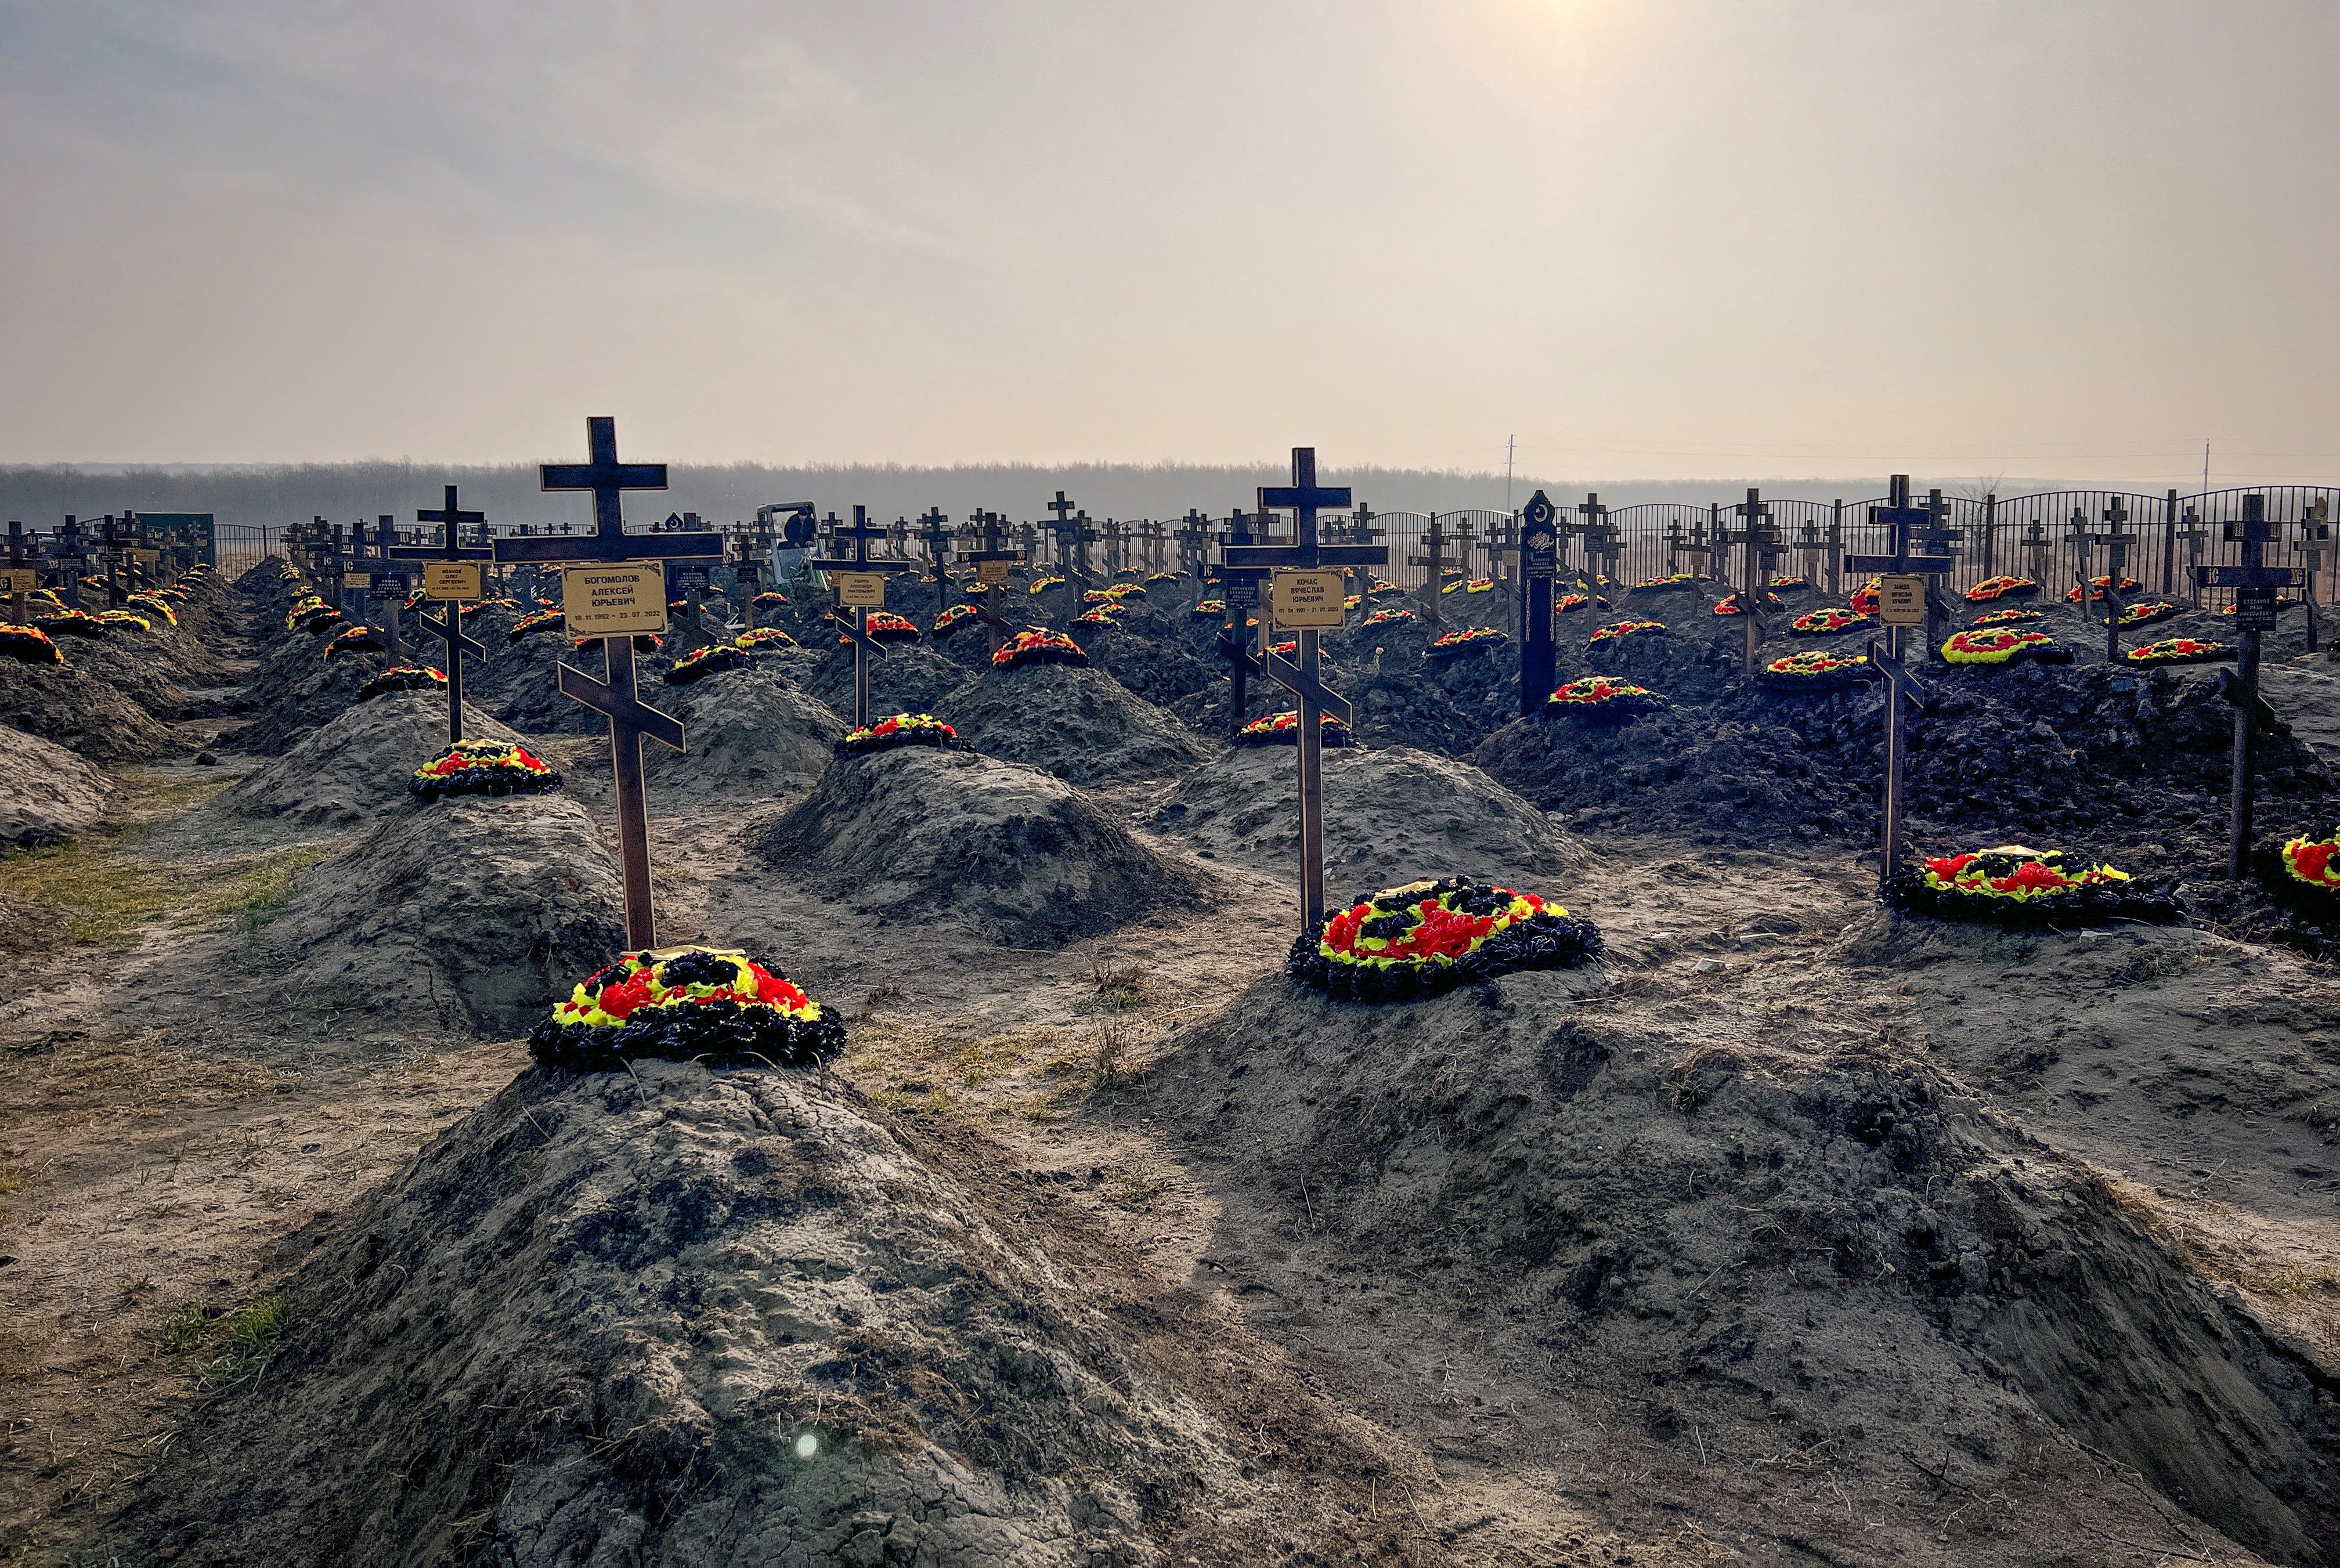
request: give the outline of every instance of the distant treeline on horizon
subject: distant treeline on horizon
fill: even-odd
[[[669,491],[629,493],[626,515],[637,524],[690,511],[719,525],[749,519],[759,505],[808,501],[844,517],[858,503],[884,522],[938,507],[956,523],[977,509],[996,510],[1014,521],[1044,521],[1058,490],[1093,519],[1179,519],[1190,506],[1216,518],[1252,505],[1256,487],[1290,482],[1281,467],[1192,464],[966,464],[951,466],[836,465],[798,466],[671,464]],[[134,511],[211,513],[221,522],[280,526],[318,516],[343,523],[386,514],[410,524],[417,509],[440,505],[446,483],[461,485],[462,504],[499,524],[581,524],[590,521],[588,497],[540,491],[535,464],[463,465],[362,461],[297,465],[0,465],[0,515],[46,531],[64,518]],[[1541,487],[1566,510],[1594,491],[1611,507],[1655,501],[1732,504],[1753,484],[1773,498],[1856,501],[1882,494],[1884,479],[1560,481],[1522,476],[1510,482],[1511,505],[1522,504]],[[1506,482],[1502,474],[1370,467],[1324,471],[1322,482],[1350,484],[1358,500],[1383,512],[1505,508]],[[1917,484],[1979,494],[1972,481],[1920,478]],[[2003,479],[1995,485],[2002,496],[2052,485]]]

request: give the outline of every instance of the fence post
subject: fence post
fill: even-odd
[[[1840,498],[1831,501],[1831,521],[1829,526],[1829,590],[1832,596],[1842,594],[1841,563],[1844,552],[1842,528],[1842,501]]]

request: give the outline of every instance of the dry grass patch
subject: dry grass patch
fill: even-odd
[[[231,1104],[292,1091],[293,1077],[261,1064],[191,1056],[165,1046],[162,1034],[149,1031],[115,1040],[94,1042],[84,1031],[60,1030],[32,1039],[0,1042],[0,1107],[14,1113],[63,1116],[66,1125],[83,1125],[107,1116],[161,1116],[170,1108]]]

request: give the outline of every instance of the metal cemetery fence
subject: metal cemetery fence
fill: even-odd
[[[2340,501],[2340,487],[2279,485],[2185,494],[2077,489],[2012,497],[1942,496],[1948,525],[1961,535],[1952,590],[2002,573],[2032,577],[2059,595],[2081,576],[2106,576],[2114,561],[2148,593],[2226,601],[2227,590],[2195,590],[2192,567],[2239,563],[2242,544],[2226,538],[2226,525],[2241,519],[2246,494],[2262,495],[2279,538],[2267,548],[2269,563],[2302,567],[2309,573],[2307,593],[2320,604],[2335,600],[2328,515]],[[1566,578],[1600,567],[1623,584],[1686,571],[1740,578],[1733,531],[1740,501],[1640,504],[1609,509],[1591,496],[1580,504],[1558,497],[1561,558]],[[1425,538],[1434,522],[1440,532],[1440,559],[1470,577],[1516,578],[1516,514],[1481,509],[1362,513],[1372,541],[1390,550],[1383,575],[1411,588],[1425,581]],[[1886,498],[1819,501],[1764,497],[1779,553],[1774,574],[1804,577],[1824,591],[1845,592],[1840,564],[1845,553],[1879,554],[1888,548],[1887,530],[1869,518]],[[213,531],[218,567],[232,577],[287,547],[284,529],[220,521]],[[1043,528],[1031,538],[1043,560],[1055,557],[1058,542]],[[1351,523],[1328,516],[1327,538],[1348,539]],[[495,536],[562,531],[497,527]],[[1128,539],[1144,524],[1106,524]],[[1204,519],[1214,533],[1226,526],[1220,519]],[[972,537],[971,524],[953,535]]]

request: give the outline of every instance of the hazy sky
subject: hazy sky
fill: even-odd
[[[1916,471],[2187,481],[2213,440],[2216,481],[2339,479],[2340,5],[2332,0],[1376,0],[791,5],[772,0],[0,0],[0,461],[494,460],[580,456],[585,415],[616,413],[623,454],[648,461],[1245,460],[1313,442],[1330,474],[1344,461],[1501,470],[1508,434],[1526,472],[1589,476]]]

